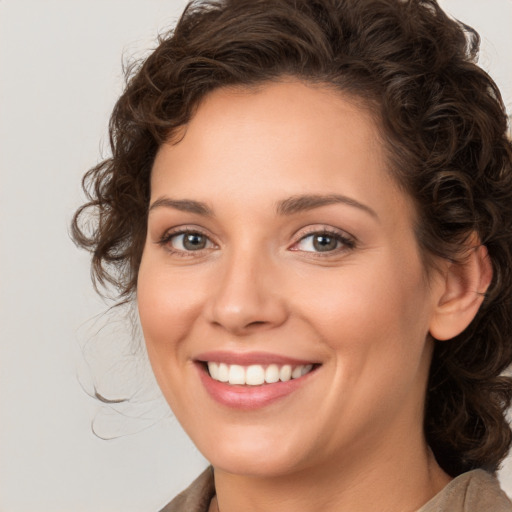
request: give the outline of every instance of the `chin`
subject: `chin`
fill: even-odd
[[[231,457],[227,456],[213,456],[210,461],[213,467],[224,472],[236,475],[259,478],[278,477],[289,475],[301,469],[293,462],[289,460],[284,460],[275,457],[263,459],[261,455],[257,458],[237,454]]]
[[[231,474],[258,477],[273,477],[284,476],[299,470],[306,465],[300,462],[312,459],[304,453],[298,453],[297,450],[278,441],[274,442],[264,438],[258,443],[256,436],[248,436],[240,442],[228,441],[229,435],[214,443],[209,443],[204,450],[198,443],[198,447],[205,457],[215,468]]]

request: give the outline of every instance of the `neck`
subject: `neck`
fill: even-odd
[[[214,470],[217,495],[210,510],[224,512],[302,512],[352,512],[356,510],[360,512],[413,512],[426,503],[450,481],[450,477],[443,472],[426,444],[422,442],[420,448],[415,450],[403,443],[399,453],[387,453],[374,447],[367,449],[366,456],[361,457],[360,449],[357,457],[343,457],[343,462],[325,467],[313,468],[309,467],[285,476],[259,477],[236,475],[218,469]],[[356,461],[349,464],[345,461]]]

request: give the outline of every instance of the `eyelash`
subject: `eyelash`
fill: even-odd
[[[354,249],[356,246],[356,241],[353,237],[345,235],[335,230],[327,228],[315,228],[302,234],[300,238],[295,242],[290,250],[307,253],[316,257],[327,257]],[[206,238],[210,244],[215,245],[208,236],[198,228],[183,228],[176,231],[165,232],[157,243],[172,254],[181,257],[190,257],[194,252],[201,253],[208,248],[200,249],[196,251],[186,251],[174,248],[170,243],[173,238],[182,235],[199,235]],[[324,236],[335,239],[342,247],[338,247],[331,251],[325,251],[323,254],[322,251],[302,251],[299,249],[292,249],[297,245],[312,236]]]
[[[194,252],[201,253],[207,249],[200,249],[196,251],[186,251],[173,248],[171,244],[172,239],[178,236],[183,235],[199,235],[206,238],[211,244],[215,245],[211,240],[209,236],[197,228],[183,228],[176,231],[169,231],[164,234],[157,243],[164,248],[169,252],[174,255],[181,257],[190,257]]]
[[[308,238],[314,236],[323,236],[331,238],[337,241],[342,246],[330,251],[300,251],[310,255],[314,255],[314,257],[327,257],[349,251],[356,247],[356,240],[352,237],[330,228],[325,227],[320,229],[314,228],[302,234],[300,238],[291,246],[294,247]],[[301,249],[293,249],[290,250],[299,251]]]

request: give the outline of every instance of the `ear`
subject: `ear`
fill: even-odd
[[[492,265],[486,247],[480,244],[476,235],[468,239],[468,253],[461,262],[450,262],[443,272],[440,292],[437,296],[434,313],[431,319],[429,331],[432,337],[438,340],[448,340],[460,334],[471,322],[476,315],[483,301],[485,293],[490,284],[492,277]]]

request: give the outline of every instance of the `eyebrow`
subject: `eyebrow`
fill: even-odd
[[[333,204],[342,204],[357,208],[369,214],[378,220],[378,214],[368,206],[346,196],[335,194],[322,195],[316,194],[306,194],[293,196],[276,203],[275,211],[278,215],[285,216],[289,216],[298,213]],[[214,217],[214,212],[206,203],[188,199],[179,200],[163,197],[156,200],[149,206],[149,212],[160,207],[166,207],[207,217]]]
[[[162,197],[154,201],[149,208],[149,212],[159,207],[164,207],[173,208],[182,211],[196,214],[208,217],[213,217],[213,211],[206,203],[188,199],[179,200],[166,197]]]
[[[342,204],[357,208],[369,214],[378,220],[378,216],[376,212],[368,206],[346,196],[335,194],[322,195],[312,194],[307,194],[305,195],[301,195],[293,196],[277,203],[276,212],[280,215],[292,215],[301,212],[333,204]]]

